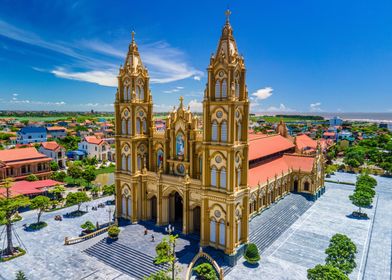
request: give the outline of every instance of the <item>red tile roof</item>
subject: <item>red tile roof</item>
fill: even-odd
[[[291,169],[295,170],[299,170],[307,172],[311,172],[314,162],[314,157],[303,156],[299,155],[288,155],[286,154],[283,156],[265,163],[256,167],[249,169],[248,174],[248,186],[254,187],[258,185],[258,183],[263,183],[267,181],[267,179],[273,180],[275,176],[279,176],[283,173],[287,173]]]
[[[45,155],[40,153],[33,147],[28,147],[30,148],[13,149],[0,151],[0,161],[2,161],[6,163],[19,163],[20,161],[33,160],[44,160],[44,161],[48,160],[50,161],[52,159]]]
[[[61,185],[64,183],[52,180],[47,179],[49,180],[41,180],[30,182],[25,180],[21,181],[14,182],[12,185],[11,190],[11,196],[24,195],[33,195],[40,194],[44,192],[45,192],[45,188],[54,187],[52,186]],[[0,188],[0,196],[5,195],[6,191],[4,188]]]
[[[83,138],[85,139],[84,140],[90,144],[92,144],[99,145],[103,143],[105,141],[102,139],[100,139],[94,136],[87,136]]]
[[[280,135],[249,134],[249,160],[252,160],[263,157],[280,152],[282,152],[295,147],[295,145],[287,139]]]
[[[66,128],[65,127],[57,126],[53,126],[51,127],[47,127],[47,130],[50,131],[54,131],[61,130],[66,131]]]
[[[317,147],[317,141],[304,134],[300,135],[299,134],[296,138],[296,143],[297,147],[301,150],[307,148],[311,148],[316,149]]]
[[[336,135],[335,132],[324,132],[323,135],[326,136],[335,136]]]
[[[50,141],[48,142],[42,142],[41,145],[44,149],[54,151],[62,147],[56,142],[54,141]]]

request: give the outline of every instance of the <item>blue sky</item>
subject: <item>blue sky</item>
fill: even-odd
[[[166,111],[178,103],[178,99],[181,94],[194,110],[200,110],[206,79],[206,71],[211,53],[215,51],[225,18],[224,13],[228,5],[232,11],[231,22],[240,52],[244,55],[247,69],[247,82],[253,112],[392,112],[392,1],[278,1],[274,0],[250,1],[101,1],[94,0],[76,1],[26,1],[0,0],[0,109],[15,110],[99,110],[112,111],[118,67],[123,63],[130,38],[130,32],[134,29],[142,59],[150,72],[155,111]]]

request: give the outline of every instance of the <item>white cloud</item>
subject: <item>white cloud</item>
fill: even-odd
[[[271,106],[266,109],[265,110],[265,111],[270,112],[291,112],[295,111],[295,110],[285,106],[284,104],[280,104],[278,107],[274,106]]]
[[[154,104],[153,107],[154,107],[154,111],[159,112],[167,112],[171,111],[174,107],[175,106],[172,106],[164,104]]]
[[[106,86],[117,86],[113,78],[117,76],[118,71],[117,58],[124,59],[126,54],[125,49],[127,45],[122,42],[120,48],[116,48],[119,42],[110,45],[96,40],[64,43],[64,42],[49,41],[32,32],[26,31],[25,28],[19,28],[0,19],[0,35],[17,41],[47,49],[51,51],[65,55],[73,59],[67,62],[67,70],[64,69],[60,70],[56,67],[50,72],[58,77],[68,79],[84,81]],[[164,41],[160,41],[149,44],[139,45],[142,60],[148,68],[151,78],[151,83],[167,83],[188,78],[200,77],[203,73],[190,65],[187,61],[185,53],[179,49],[173,47]],[[98,59],[94,58],[95,54],[100,54]],[[35,70],[42,71],[39,67],[34,67]],[[76,71],[72,68],[85,69]],[[107,75],[107,77],[102,76]]]
[[[199,76],[193,76],[193,79],[197,81],[200,81],[201,79],[201,77]]]
[[[104,86],[115,87],[117,87],[117,80],[116,75],[109,71],[99,71],[77,72],[72,72],[68,71],[63,68],[58,68],[56,69],[51,71],[51,73],[55,75],[57,77],[68,79],[88,82],[93,83]]]
[[[164,93],[174,93],[178,92],[183,89],[185,88],[181,86],[178,86],[170,90],[166,90],[162,92]]]
[[[264,87],[266,88],[259,89],[255,92],[251,95],[256,97],[256,100],[263,100],[268,98],[272,95],[273,89],[270,87]]]
[[[193,112],[202,112],[203,107],[202,102],[200,102],[195,99],[194,99],[189,102],[190,110]]]
[[[320,106],[321,106],[321,102],[317,102],[315,103],[311,103],[309,106],[309,110],[312,112],[319,112],[323,111]]]
[[[15,97],[16,97],[20,94],[15,93],[11,94]]]

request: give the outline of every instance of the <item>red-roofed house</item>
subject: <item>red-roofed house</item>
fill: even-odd
[[[78,144],[78,149],[86,153],[87,157],[92,158],[96,157],[95,158],[100,161],[109,160],[110,160],[110,145],[104,140],[95,136],[85,136],[82,141]]]
[[[30,182],[25,180],[14,182],[10,188],[11,196],[24,195],[32,197],[33,196],[44,194],[49,190],[54,187],[58,185],[63,185],[63,183],[56,181],[48,179],[44,180],[42,180],[34,181]],[[3,187],[0,190],[0,197],[5,195],[6,191]]]
[[[18,149],[4,150],[0,151],[0,180],[7,178],[13,178],[16,180],[21,180],[27,177],[28,175],[33,174],[37,175],[39,178],[44,179],[49,178],[51,174],[50,166],[49,164],[52,159],[43,154],[39,153],[35,148],[31,147],[27,148],[22,148]]]
[[[48,135],[52,136],[50,137],[55,139],[57,138],[59,138],[61,139],[67,136],[67,129],[65,127],[57,126],[53,126],[51,127],[47,127],[47,128]]]
[[[57,162],[59,166],[61,169],[66,167],[66,152],[65,148],[60,145],[56,142],[52,141],[48,142],[42,142],[39,148],[39,152],[40,152],[46,155],[51,158],[52,158],[53,161]]]

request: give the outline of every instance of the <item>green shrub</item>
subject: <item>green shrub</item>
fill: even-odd
[[[204,263],[200,264],[194,268],[193,269],[197,275],[197,279],[204,280],[218,280],[218,277],[215,270],[211,264],[209,263]]]
[[[15,280],[27,280],[27,279],[23,271],[18,271],[16,275],[16,276]]]
[[[109,227],[108,232],[109,237],[113,238],[117,238],[121,230],[120,229],[118,226],[113,225]]]
[[[317,264],[314,268],[310,269],[308,269],[307,274],[307,279],[310,280],[349,280],[349,278],[341,271],[337,268],[331,265],[323,265]]]
[[[30,224],[28,228],[31,230],[39,230],[47,226],[47,223],[45,222],[40,221],[42,222],[38,222],[36,223]]]
[[[252,263],[257,263],[260,259],[260,257],[257,246],[253,243],[249,243],[246,248],[245,252],[244,257],[247,261],[247,262]]]
[[[326,264],[337,268],[347,275],[351,273],[356,266],[355,257],[357,250],[356,245],[346,235],[340,234],[335,234],[331,239],[328,247],[325,252],[327,255]]]
[[[81,228],[87,231],[93,232],[92,231],[96,230],[96,228],[94,224],[90,221],[86,221],[85,223],[81,225]]]
[[[27,176],[26,179],[28,181],[35,181],[39,180],[37,176],[35,174],[31,174]]]

